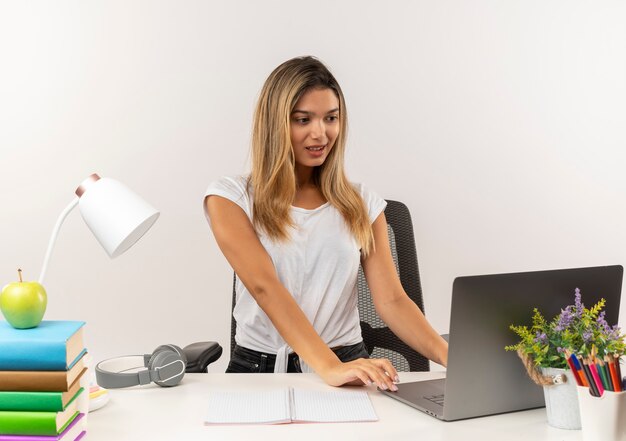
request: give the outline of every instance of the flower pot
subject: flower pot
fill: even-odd
[[[541,368],[542,374],[547,376],[566,375],[567,381],[562,384],[543,386],[547,415],[548,424],[553,427],[564,429],[577,430],[581,428],[581,424],[576,381],[571,371],[557,368]]]

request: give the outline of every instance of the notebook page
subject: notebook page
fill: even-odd
[[[293,398],[294,408],[292,412],[292,420],[300,422],[348,422],[371,421],[379,421],[371,403],[370,399],[366,391],[341,390],[315,391],[299,389],[293,389]]]
[[[204,422],[206,425],[213,424],[273,424],[290,422],[289,395],[289,388],[284,388],[267,391],[260,390],[252,391],[212,391],[208,398],[208,411]]]

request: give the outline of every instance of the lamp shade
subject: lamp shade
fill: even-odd
[[[100,178],[96,173],[84,181],[76,191],[79,198],[78,204],[82,217],[89,228],[110,257],[115,258],[124,252],[143,236],[158,218],[159,212],[135,193],[117,180],[109,178]]]

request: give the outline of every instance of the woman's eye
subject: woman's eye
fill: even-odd
[[[327,119],[328,121],[333,122],[338,120],[338,116],[334,115],[330,115],[332,116],[328,116]]]
[[[307,118],[296,118],[296,122],[302,124],[304,124],[308,122],[310,120]]]

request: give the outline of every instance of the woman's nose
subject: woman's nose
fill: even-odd
[[[314,139],[319,139],[323,137],[324,137],[326,129],[323,121],[320,120],[319,122],[316,122],[311,125],[311,137]]]

